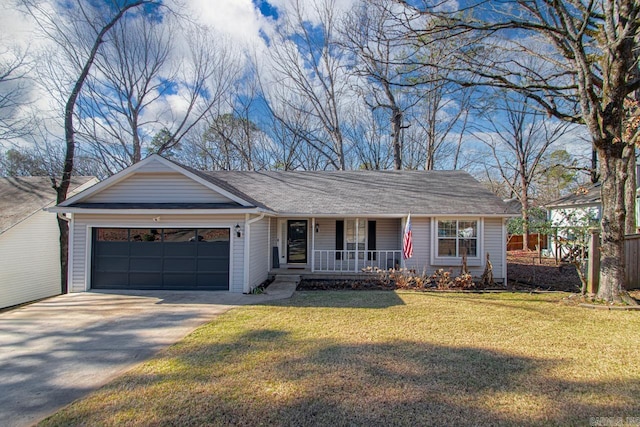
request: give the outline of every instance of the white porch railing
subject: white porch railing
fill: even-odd
[[[361,273],[362,269],[367,267],[383,269],[395,268],[401,266],[402,254],[401,250],[368,250],[364,251],[348,250],[314,250],[314,255],[312,267],[312,271],[329,272],[350,272]]]

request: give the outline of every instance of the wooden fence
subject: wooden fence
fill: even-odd
[[[625,271],[626,275],[625,280],[625,288],[629,290],[632,289],[636,289],[640,288],[640,234],[636,234],[632,235],[627,235],[625,239]]]
[[[533,250],[537,250],[537,245],[539,249],[547,249],[547,235],[533,233],[529,234],[528,241],[528,249]],[[507,251],[519,250],[523,250],[523,235],[509,235],[507,243]]]
[[[625,279],[624,288],[628,290],[636,289],[640,289],[640,234],[634,234],[625,236]],[[594,293],[597,291],[599,279],[599,259],[600,255],[599,248],[599,232],[593,231],[589,251],[591,255],[588,271],[589,280],[588,291]]]

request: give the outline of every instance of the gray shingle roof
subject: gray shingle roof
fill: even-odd
[[[569,206],[597,205],[601,203],[601,183],[597,183],[586,187],[580,187],[576,192],[551,202],[546,205],[547,208],[551,208]]]
[[[409,212],[418,215],[498,215],[509,214],[507,205],[466,172],[458,171],[272,171],[253,172],[241,171],[219,171],[203,172],[199,171],[198,175],[226,189],[232,188],[240,197],[257,202],[257,206],[263,206],[278,213],[300,215],[405,215]]]
[[[45,207],[55,202],[56,198],[56,192],[51,186],[50,177],[32,176],[30,177],[18,177],[0,178],[0,234]],[[73,177],[70,188],[72,190],[94,178],[92,177]]]

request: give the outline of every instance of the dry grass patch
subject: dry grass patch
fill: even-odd
[[[290,300],[276,305],[245,307],[227,313],[123,377],[44,421],[43,425],[384,425],[589,425],[591,417],[640,417],[640,361],[636,355],[640,344],[640,313],[583,310],[558,303],[563,295],[493,294],[474,295],[401,292],[341,292],[301,292]]]

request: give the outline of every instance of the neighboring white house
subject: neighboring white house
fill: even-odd
[[[581,226],[589,219],[599,221],[601,217],[601,199],[600,195],[601,187],[600,182],[586,187],[582,187],[573,193],[547,204],[548,219],[551,223],[553,227],[576,227]]]
[[[59,247],[59,232],[55,213],[47,212],[42,209],[55,205],[56,193],[48,177],[16,177],[14,178],[0,178],[0,309],[59,294],[61,290]],[[94,177],[74,177],[71,186],[72,193],[82,190],[98,182]]]
[[[198,171],[157,155],[153,155],[49,210],[68,214],[71,223],[69,275],[69,291],[76,292],[103,288],[224,290],[247,293],[267,279],[269,275],[291,271],[309,275],[359,273],[367,266],[385,268],[402,265],[421,272],[444,268],[459,271],[464,250],[472,275],[481,276],[489,253],[496,280],[506,280],[506,220],[513,215],[506,205],[467,173],[459,171],[253,171]],[[404,262],[401,255],[403,227],[411,212],[414,255]]]
[[[552,202],[546,205],[549,220],[551,224],[556,230],[550,240],[550,251],[555,254],[557,250],[555,239],[557,233],[558,239],[567,238],[571,239],[572,229],[586,227],[590,221],[597,225],[601,218],[602,211],[601,198],[601,184],[597,183],[586,187],[582,187],[573,193]],[[636,197],[636,231],[640,233],[640,198]],[[640,175],[638,174],[636,192],[640,196]],[[640,174],[640,166],[638,171]]]

